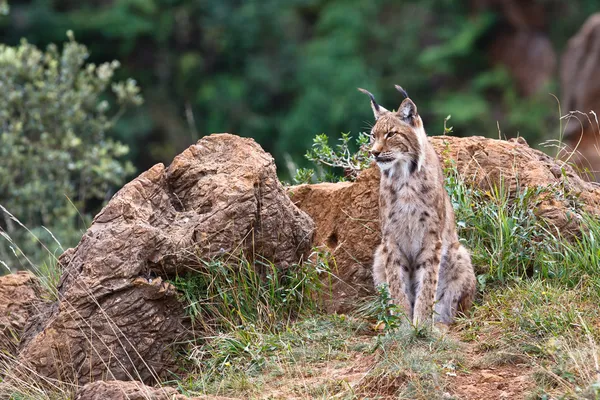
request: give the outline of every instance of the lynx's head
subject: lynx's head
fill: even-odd
[[[424,159],[424,147],[427,140],[422,121],[417,112],[417,108],[402,87],[396,85],[396,89],[402,93],[405,98],[400,105],[397,111],[389,111],[377,104],[373,95],[365,89],[358,90],[369,95],[376,122],[371,131],[371,152],[380,169],[384,171],[396,168],[400,168],[411,173],[421,169]]]

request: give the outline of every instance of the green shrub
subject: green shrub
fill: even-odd
[[[200,330],[206,332],[232,331],[238,328],[251,326],[262,331],[272,331],[284,326],[301,312],[314,311],[318,308],[318,300],[321,289],[320,274],[329,272],[327,264],[320,255],[314,254],[316,262],[305,262],[282,270],[267,260],[258,260],[250,261],[245,257],[224,256],[214,260],[199,260],[200,266],[186,275],[177,276],[172,283],[184,294],[188,304],[187,309],[189,315]]]
[[[111,196],[133,170],[131,163],[119,161],[128,151],[127,147],[106,136],[127,106],[138,106],[143,102],[135,81],[113,83],[113,74],[120,64],[116,61],[99,65],[85,63],[89,55],[86,47],[76,42],[70,31],[62,51],[50,44],[44,52],[25,40],[15,47],[0,45],[0,203],[4,208],[0,213],[0,232],[4,232],[4,240],[0,239],[0,259],[15,267],[14,257],[22,252],[28,255],[33,264],[40,264],[45,255],[51,257],[60,247],[59,240],[68,245],[74,244],[80,235],[78,224],[89,221],[87,214]],[[39,237],[49,247],[42,253],[35,237]],[[118,107],[112,109],[111,104],[113,97]],[[110,86],[113,94],[107,93]]]
[[[328,181],[343,181],[347,179],[352,180],[356,179],[360,171],[368,167],[371,161],[368,150],[369,142],[369,135],[361,131],[354,142],[349,133],[342,133],[338,144],[334,147],[330,146],[328,136],[324,134],[317,135],[313,140],[312,148],[305,154],[305,158],[316,166],[316,170],[303,168],[298,169],[294,178],[295,183],[306,183]]]

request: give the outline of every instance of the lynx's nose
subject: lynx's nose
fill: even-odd
[[[370,153],[375,157],[380,156],[378,155],[382,152],[375,150],[371,150]]]

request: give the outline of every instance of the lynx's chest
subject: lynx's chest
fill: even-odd
[[[387,242],[391,242],[400,248],[409,257],[418,254],[421,250],[428,232],[434,229],[441,229],[441,227],[436,227],[432,224],[435,219],[435,212],[432,208],[430,198],[417,190],[413,186],[407,184],[394,187],[382,185],[380,192],[380,217],[382,229],[382,239]]]

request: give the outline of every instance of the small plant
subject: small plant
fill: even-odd
[[[299,169],[294,179],[295,183],[309,183],[315,180],[320,181],[342,181],[347,179],[352,180],[356,179],[360,171],[366,168],[370,163],[370,157],[368,149],[370,139],[368,133],[360,132],[354,143],[357,148],[357,152],[352,150],[352,138],[349,133],[341,133],[340,143],[333,148],[329,144],[329,140],[328,136],[324,134],[318,135],[314,138],[312,148],[306,153],[305,157],[317,166],[316,177],[313,169]],[[341,171],[343,176],[338,176]]]
[[[387,284],[382,284],[376,287],[377,295],[368,298],[356,309],[355,314],[358,317],[375,321],[374,329],[380,330],[386,333],[392,332],[400,327],[406,318],[402,309],[393,303]]]
[[[547,258],[560,248],[557,244],[563,241],[544,220],[537,216],[536,212],[541,202],[547,198],[560,196],[557,188],[547,187],[524,187],[519,185],[518,177],[511,186],[502,178],[487,190],[482,190],[467,184],[460,175],[451,161],[447,161],[445,167],[445,184],[455,211],[459,235],[461,239],[471,251],[474,264],[480,274],[479,279],[482,284],[490,280],[506,281],[508,279],[520,279],[526,277],[554,277],[558,272],[555,267],[560,267]]]
[[[399,328],[402,323],[406,318],[401,308],[393,303],[387,284],[382,284],[377,287],[377,307],[379,311],[377,317],[377,326],[382,325],[384,332],[389,332]]]
[[[451,115],[449,115],[444,119],[443,126],[443,135],[447,135],[453,132],[453,128],[452,126],[448,127],[447,124],[447,122],[451,119]]]

